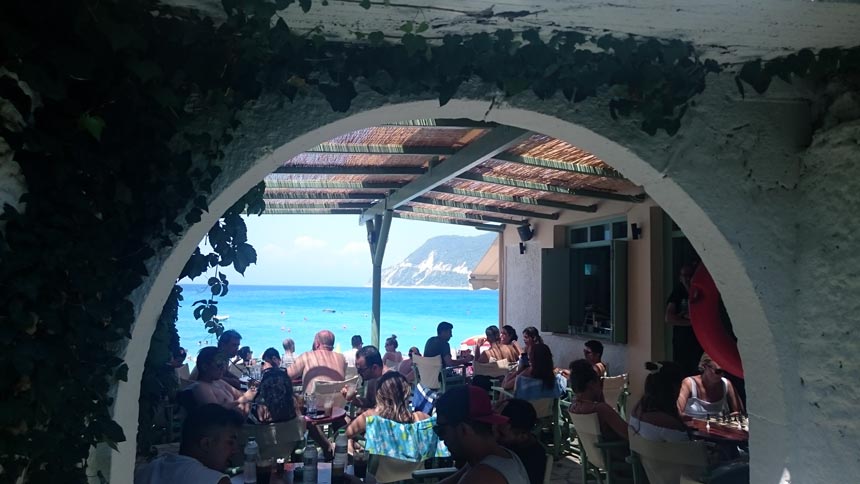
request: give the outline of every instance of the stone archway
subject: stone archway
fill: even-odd
[[[757,278],[748,268],[757,252],[740,253],[725,234],[734,229],[730,218],[739,213],[736,205],[723,210],[715,209],[715,201],[738,190],[717,184],[702,184],[703,166],[671,166],[663,157],[670,152],[675,161],[704,149],[683,135],[685,129],[720,129],[719,124],[732,121],[724,115],[712,122],[707,111],[691,114],[678,138],[648,137],[631,121],[613,122],[597,100],[577,105],[519,97],[507,105],[497,106],[494,101],[458,99],[441,108],[435,100],[420,100],[391,104],[369,93],[349,116],[335,114],[317,98],[290,105],[290,112],[320,113],[319,117],[304,116],[304,121],[292,120],[288,112],[269,111],[247,112],[247,130],[231,150],[233,154],[249,150],[224,177],[226,184],[216,193],[203,220],[189,228],[179,243],[154,264],[152,283],[138,292],[138,317],[124,358],[129,366],[128,382],[118,385],[114,416],[128,437],[115,455],[108,449],[98,452],[93,462],[105,475],[122,480],[131,475],[134,463],[140,382],[150,339],[157,318],[169,292],[188,257],[219,215],[283,161],[339,134],[385,122],[419,118],[467,118],[496,122],[549,135],[573,143],[605,160],[642,188],[680,224],[714,275],[732,317],[745,323],[736,328],[748,369],[750,417],[755,430],[750,444],[755,455],[751,482],[777,482],[788,455],[785,423],[788,418],[784,404],[789,387],[783,384],[788,368],[782,361],[765,306],[756,294]],[[266,153],[259,145],[272,138],[291,140]],[[281,122],[286,124],[254,134],[255,127]],[[773,397],[767,406],[756,403],[765,401],[764,394]],[[707,152],[714,151],[713,143],[704,143]]]

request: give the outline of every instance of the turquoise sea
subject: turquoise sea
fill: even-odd
[[[348,349],[351,335],[360,334],[366,344],[370,344],[371,300],[371,289],[367,287],[231,286],[228,294],[218,300],[219,316],[230,316],[223,323],[226,329],[235,329],[243,336],[242,346],[250,346],[257,359],[267,347],[275,347],[281,353],[283,339],[289,337],[295,341],[297,353],[309,350],[315,333],[321,329],[328,329],[335,333],[337,347],[343,350]],[[445,319],[454,325],[452,347],[471,336],[483,333],[486,326],[498,324],[498,291],[480,290],[416,289],[391,288],[381,290],[381,341],[395,333],[399,342],[399,350],[406,354],[410,346],[418,346],[422,351],[426,339],[435,334],[436,325]],[[208,286],[183,284],[183,299],[177,324],[182,346],[188,350],[189,356],[195,356],[200,347],[216,344],[214,336],[206,332],[201,322],[193,318],[193,301],[208,297]]]

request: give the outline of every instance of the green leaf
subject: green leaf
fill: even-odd
[[[307,13],[310,9],[312,4],[312,0],[299,0],[299,3],[301,8],[304,13]]]
[[[100,116],[92,116],[88,113],[84,113],[79,117],[78,122],[79,128],[85,131],[98,141],[101,141],[101,137],[103,130],[105,127],[105,122]]]
[[[384,34],[380,31],[376,31],[374,32],[373,32],[368,35],[368,39],[372,45],[379,45],[383,43],[385,39],[385,38]]]
[[[415,33],[421,33],[427,31],[429,27],[429,25],[426,21],[422,21],[417,27],[415,30]]]
[[[399,31],[400,30],[406,33],[412,33],[413,29],[413,22],[411,21],[407,21],[399,27]]]
[[[365,9],[370,9],[371,5],[371,4],[370,0],[361,0],[359,3],[360,6]]]

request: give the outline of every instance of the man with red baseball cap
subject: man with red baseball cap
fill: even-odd
[[[468,385],[449,389],[436,401],[436,413],[437,419],[434,430],[445,443],[455,460],[467,464],[457,472],[439,484],[451,484],[480,482],[482,484],[529,484],[528,475],[522,463],[515,453],[498,444],[494,436],[493,425],[506,423],[508,418],[494,413],[487,393],[479,387]]]

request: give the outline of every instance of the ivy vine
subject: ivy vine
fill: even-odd
[[[110,416],[110,390],[128,374],[121,358],[136,312],[129,295],[149,277],[147,265],[155,255],[171,248],[188,227],[200,221],[225,164],[224,149],[231,141],[242,109],[265,92],[281,95],[285,104],[298,96],[321,93],[335,111],[347,112],[362,83],[382,95],[435,93],[441,104],[447,103],[464,83],[478,79],[510,97],[529,90],[543,100],[560,94],[572,104],[597,96],[607,99],[607,115],[636,117],[645,132],[675,134],[691,99],[705,88],[706,76],[721,69],[714,61],[699,59],[691,43],[561,32],[545,37],[535,30],[518,33],[506,30],[469,36],[447,35],[436,43],[424,36],[427,24],[408,22],[395,43],[380,32],[357,33],[355,43],[329,43],[320,30],[303,34],[292,31],[277,13],[293,4],[292,0],[222,0],[227,19],[219,25],[193,11],[148,0],[69,0],[46,6],[26,0],[0,1],[0,98],[3,102],[0,136],[11,148],[27,182],[26,212],[4,207],[5,232],[0,233],[0,397],[0,482],[85,481],[85,462],[92,446],[102,442],[114,445],[127,437]],[[209,253],[194,251],[180,276],[194,278],[207,274],[211,296],[196,303],[195,312],[209,332],[218,335],[217,300],[229,292],[229,283],[218,268],[231,265],[240,273],[257,259],[239,213],[262,213],[264,185],[257,185],[208,231]],[[142,430],[151,424],[151,402],[172,388],[160,371],[176,341],[175,320],[182,293],[175,287],[154,332],[142,388]],[[763,91],[772,77],[788,71],[801,76],[832,67],[831,57],[856,66],[857,49],[818,53],[799,52],[795,57],[744,66],[738,78]],[[312,0],[299,0],[298,7],[308,12]],[[7,122],[12,112],[20,122]]]

